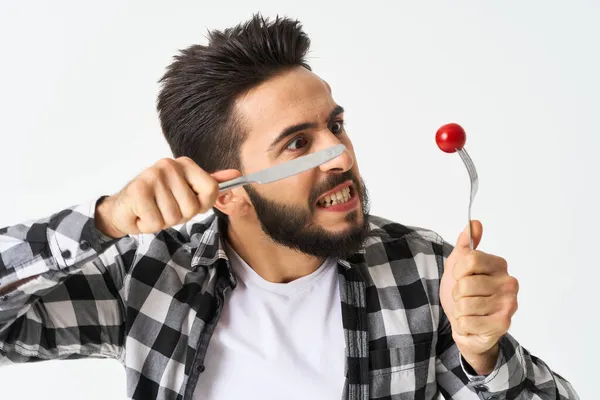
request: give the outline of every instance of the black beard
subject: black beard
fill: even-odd
[[[278,203],[265,198],[259,194],[250,185],[244,186],[255,209],[263,231],[275,242],[302,253],[318,257],[347,257],[354,253],[361,248],[369,232],[369,204],[368,193],[363,180],[358,181],[350,170],[343,174],[331,175],[329,179],[312,192],[307,207],[292,206]],[[316,202],[321,194],[348,180],[352,180],[361,205],[362,213],[362,223],[359,223],[359,211],[355,210],[346,214],[345,219],[351,225],[347,230],[337,233],[332,233],[314,224],[313,217],[317,207]]]

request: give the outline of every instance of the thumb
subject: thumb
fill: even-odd
[[[455,249],[461,252],[470,252],[470,245],[469,228],[468,224],[458,237],[456,244]],[[481,241],[483,229],[481,222],[477,220],[470,221],[471,229],[471,233],[473,241],[473,249],[476,249]]]
[[[228,169],[224,170],[220,170],[209,174],[220,183],[229,180],[234,179],[238,177],[242,176],[242,174],[239,170],[233,169]]]

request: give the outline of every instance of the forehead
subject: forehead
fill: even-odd
[[[328,116],[336,105],[332,97],[329,85],[315,74],[302,67],[297,67],[273,78],[252,89],[236,101],[236,112],[243,122],[247,135],[245,143],[255,151],[266,151],[272,140],[284,129],[292,125],[308,122],[313,122],[324,125]]]

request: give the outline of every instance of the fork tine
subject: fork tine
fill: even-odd
[[[476,169],[472,160],[468,153],[463,149],[464,154],[468,170],[473,173],[474,177],[477,177],[478,175]]]
[[[468,164],[470,168],[474,169],[474,165],[472,160],[470,156],[466,150],[467,149],[461,149],[463,150],[463,154],[467,163]]]
[[[474,165],[473,165],[472,161],[466,152],[464,148],[458,151],[458,152],[463,162],[464,163],[469,175],[472,179],[476,177],[476,173],[474,169]]]
[[[478,177],[478,175],[474,165],[473,165],[472,161],[469,161],[469,168],[474,178],[477,179]]]
[[[477,171],[473,162],[469,157],[469,163],[473,172],[476,177],[477,175]]]

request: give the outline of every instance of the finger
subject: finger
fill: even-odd
[[[191,159],[187,157],[181,157],[175,160],[181,166],[181,170],[188,184],[194,192],[198,194],[199,190],[203,189],[204,184],[212,179],[221,182],[237,178],[243,174],[239,170],[233,169],[220,170],[209,174],[201,168]]]
[[[460,234],[457,240],[454,250],[465,254],[470,252],[470,246],[469,225],[467,224],[464,229]],[[470,221],[471,230],[471,234],[473,241],[473,249],[477,248],[481,240],[483,232],[483,227],[481,222],[477,220]]]
[[[137,218],[135,223],[139,231],[143,233],[153,233],[161,230],[164,226],[164,221],[155,199],[154,191],[148,183],[141,179],[140,179],[133,182],[130,191],[133,193],[130,195],[132,207],[131,208],[133,213]]]
[[[456,301],[454,311],[454,318],[457,319],[464,316],[483,316],[490,315],[500,310],[502,306],[502,303],[498,301],[497,296],[479,296],[475,297],[463,297]]]
[[[503,275],[507,273],[507,263],[504,258],[489,254],[476,250],[462,257],[458,258],[453,269],[453,277],[457,281],[463,277],[477,274],[492,275]]]
[[[467,225],[458,237],[456,244],[445,262],[445,270],[452,275],[456,262],[463,257],[471,252],[469,245],[469,225]],[[477,220],[470,221],[471,231],[473,238],[473,250],[477,249],[481,240],[483,229],[481,222]]]
[[[137,213],[139,216],[136,222],[137,227],[141,233],[154,233],[160,231],[166,225],[163,219],[159,209],[155,201],[150,201],[146,200],[143,205],[139,206]]]
[[[219,182],[223,182],[229,180],[242,176],[242,174],[239,170],[233,169],[227,169],[225,170],[221,170],[210,174],[213,178]]]
[[[131,206],[131,203],[124,202],[123,199],[124,195],[120,194],[115,197],[115,204],[113,208],[113,213],[111,221],[116,229],[124,233],[136,235],[140,233],[137,223],[138,217],[134,212]]]
[[[474,334],[475,335],[494,335],[498,333],[503,333],[507,332],[510,326],[510,318],[499,314],[493,314],[488,316],[463,316],[457,319],[455,324],[458,333],[462,335]]]
[[[218,186],[217,182],[232,179],[241,176],[240,172],[236,170],[228,170],[218,171],[212,174],[208,174],[190,159],[184,157],[176,160],[180,163],[186,181],[190,188],[196,195],[200,202],[200,211],[203,212],[209,209],[213,206],[219,192]]]
[[[172,172],[165,174],[166,185],[174,198],[178,208],[180,216],[180,218],[176,223],[183,223],[195,216],[200,212],[200,204],[199,200],[186,181],[182,168],[179,164],[175,164],[175,168]]]
[[[477,275],[464,276],[456,282],[452,290],[453,301],[457,301],[462,297],[485,296],[489,296],[502,291],[502,286],[504,282],[504,278],[499,276]]]
[[[165,178],[158,180],[155,184],[155,195],[156,203],[159,209],[165,225],[165,227],[170,227],[178,224],[182,219],[182,215],[177,202],[173,194],[168,185],[163,179],[167,179]]]

